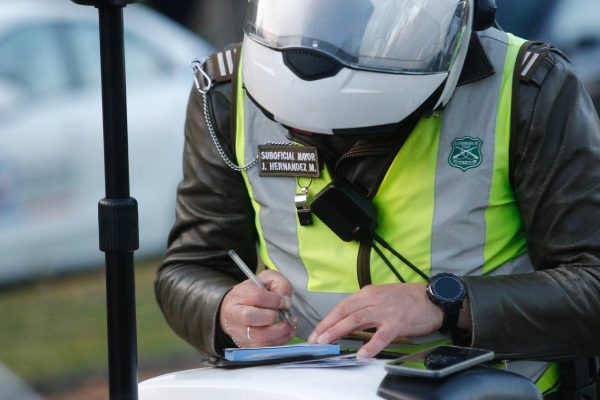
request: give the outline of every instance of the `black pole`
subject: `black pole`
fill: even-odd
[[[104,134],[105,186],[106,198],[99,201],[99,222],[100,250],[105,252],[106,267],[109,391],[111,400],[137,400],[137,356],[133,254],[138,247],[138,221],[136,200],[130,197],[129,179],[127,124],[125,67],[123,21],[123,8],[134,0],[71,0],[78,4],[93,6],[99,10],[103,116]]]

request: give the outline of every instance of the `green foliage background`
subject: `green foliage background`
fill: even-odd
[[[106,302],[104,268],[99,268],[94,271],[34,282],[0,289],[0,361],[22,378],[35,386],[43,386],[53,381],[75,380],[90,375],[102,375],[106,373],[107,365]],[[153,282],[158,261],[146,261],[135,266],[138,339],[138,355],[140,374],[166,364],[176,365],[178,360],[184,360],[187,365],[197,359],[199,364],[202,358],[196,351],[173,333],[167,325],[154,299]]]

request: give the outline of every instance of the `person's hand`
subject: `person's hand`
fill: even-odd
[[[398,336],[414,337],[428,335],[440,329],[443,319],[443,311],[428,299],[426,292],[426,284],[388,284],[386,285],[369,285],[336,305],[332,310],[315,328],[313,332],[309,337],[308,342],[322,344],[334,342],[353,331],[376,327],[376,332],[367,344],[361,347],[357,354],[358,358],[374,357]]]
[[[284,321],[278,319],[278,309],[290,310],[291,306],[292,285],[285,277],[276,271],[266,270],[256,276],[262,281],[268,291],[261,288],[251,281],[247,280],[233,287],[225,296],[221,304],[219,322],[222,330],[231,337],[238,346],[243,347],[275,346],[284,344],[296,335],[296,331]],[[295,317],[293,322],[296,326],[299,321]]]

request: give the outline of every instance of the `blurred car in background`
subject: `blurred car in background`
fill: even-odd
[[[552,43],[567,54],[577,75],[585,85],[593,100],[597,111],[600,113],[600,0],[497,0],[498,11],[497,19],[501,27],[506,31],[531,40],[540,40]]]
[[[78,6],[66,0],[0,0],[0,284],[103,264],[104,256],[98,249],[97,204],[104,195],[104,177],[98,19],[96,8]],[[165,248],[168,232],[174,220],[175,188],[180,179],[185,109],[192,82],[189,66],[192,59],[210,54],[214,50],[208,43],[165,17],[141,5],[130,5],[124,9],[127,78],[131,193],[139,202],[140,249],[135,256],[159,255]]]

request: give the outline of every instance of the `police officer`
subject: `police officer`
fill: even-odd
[[[525,41],[493,27],[494,2],[479,0],[295,0],[249,0],[243,46],[227,48],[199,67],[198,86],[189,99],[183,179],[178,189],[177,220],[169,239],[169,248],[156,280],[157,299],[172,329],[205,354],[219,355],[223,347],[281,345],[296,335],[313,343],[331,343],[357,330],[376,328],[372,338],[357,352],[360,357],[373,357],[399,336],[416,343],[446,340],[492,350],[506,358],[588,355],[600,353],[600,142],[600,123],[591,102],[563,55],[549,45]],[[309,199],[324,199],[332,188],[373,206],[373,231],[342,241],[330,213],[318,214]],[[557,369],[551,364],[514,362],[512,369],[533,379],[546,394],[555,389]],[[256,245],[267,270],[258,275],[270,291],[262,291],[244,277],[226,254],[234,248],[250,266],[257,266]],[[292,309],[296,326],[278,320],[276,309]],[[306,164],[304,153],[314,154],[317,164]]]

